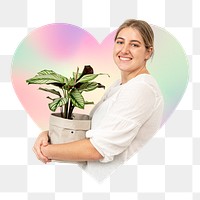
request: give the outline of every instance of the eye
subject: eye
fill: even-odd
[[[134,47],[139,47],[139,45],[138,44],[132,43],[131,46]]]
[[[119,41],[116,41],[116,44],[123,44],[125,42],[121,41],[117,40]]]

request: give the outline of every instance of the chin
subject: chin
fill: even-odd
[[[130,70],[131,72],[130,67],[118,65],[118,69],[123,72],[130,72]]]

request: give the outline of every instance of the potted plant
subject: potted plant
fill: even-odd
[[[45,84],[48,86],[53,86],[55,88],[44,88],[39,87],[39,91],[40,90],[50,93],[56,97],[46,96],[51,102],[48,104],[50,111],[55,112],[60,109],[59,113],[52,113],[50,117],[49,130],[49,137],[52,144],[66,143],[67,142],[78,140],[85,138],[85,132],[90,129],[90,119],[88,115],[73,113],[75,107],[82,109],[84,109],[86,104],[93,104],[93,102],[87,101],[86,102],[82,94],[83,92],[87,92],[95,90],[97,88],[105,88],[105,86],[101,84],[93,81],[100,75],[106,75],[101,73],[95,75],[93,69],[90,65],[86,65],[81,73],[79,73],[79,67],[75,73],[74,71],[72,77],[68,78],[55,72],[52,70],[43,70],[37,73],[37,75],[25,81],[29,84]]]

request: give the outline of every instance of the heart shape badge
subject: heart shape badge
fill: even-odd
[[[13,57],[12,68],[12,83],[17,96],[26,111],[37,125],[43,130],[49,129],[49,117],[51,112],[48,107],[49,99],[46,99],[46,94],[38,90],[38,85],[27,86],[26,80],[34,76],[40,71],[44,69],[52,70],[70,77],[77,67],[81,68],[86,65],[91,65],[94,69],[96,73],[106,73],[110,75],[110,78],[104,77],[99,77],[100,82],[104,84],[108,88],[115,80],[120,78],[119,71],[114,62],[112,52],[113,52],[114,38],[116,31],[112,32],[100,43],[89,33],[85,30],[74,25],[62,23],[54,23],[36,29],[29,33],[21,42],[17,48]],[[188,81],[189,76],[188,71],[189,67],[186,55],[182,47],[176,39],[168,32],[164,29],[156,26],[152,26],[155,36],[155,53],[152,59],[147,62],[147,67],[150,72],[157,81],[165,100],[164,113],[162,121],[162,125],[164,124],[173,112],[180,101],[185,91]],[[90,94],[90,99],[96,103],[100,100],[104,92],[103,90],[97,90]],[[83,111],[77,111],[80,112],[89,113],[92,107],[93,106],[89,106]]]

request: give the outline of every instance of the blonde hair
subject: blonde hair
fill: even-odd
[[[151,27],[147,22],[140,20],[133,19],[129,19],[125,21],[118,29],[115,36],[115,40],[116,40],[120,31],[125,28],[130,27],[134,29],[138,30],[141,35],[141,36],[143,39],[145,46],[147,49],[151,47],[154,47],[154,35],[153,31]]]

